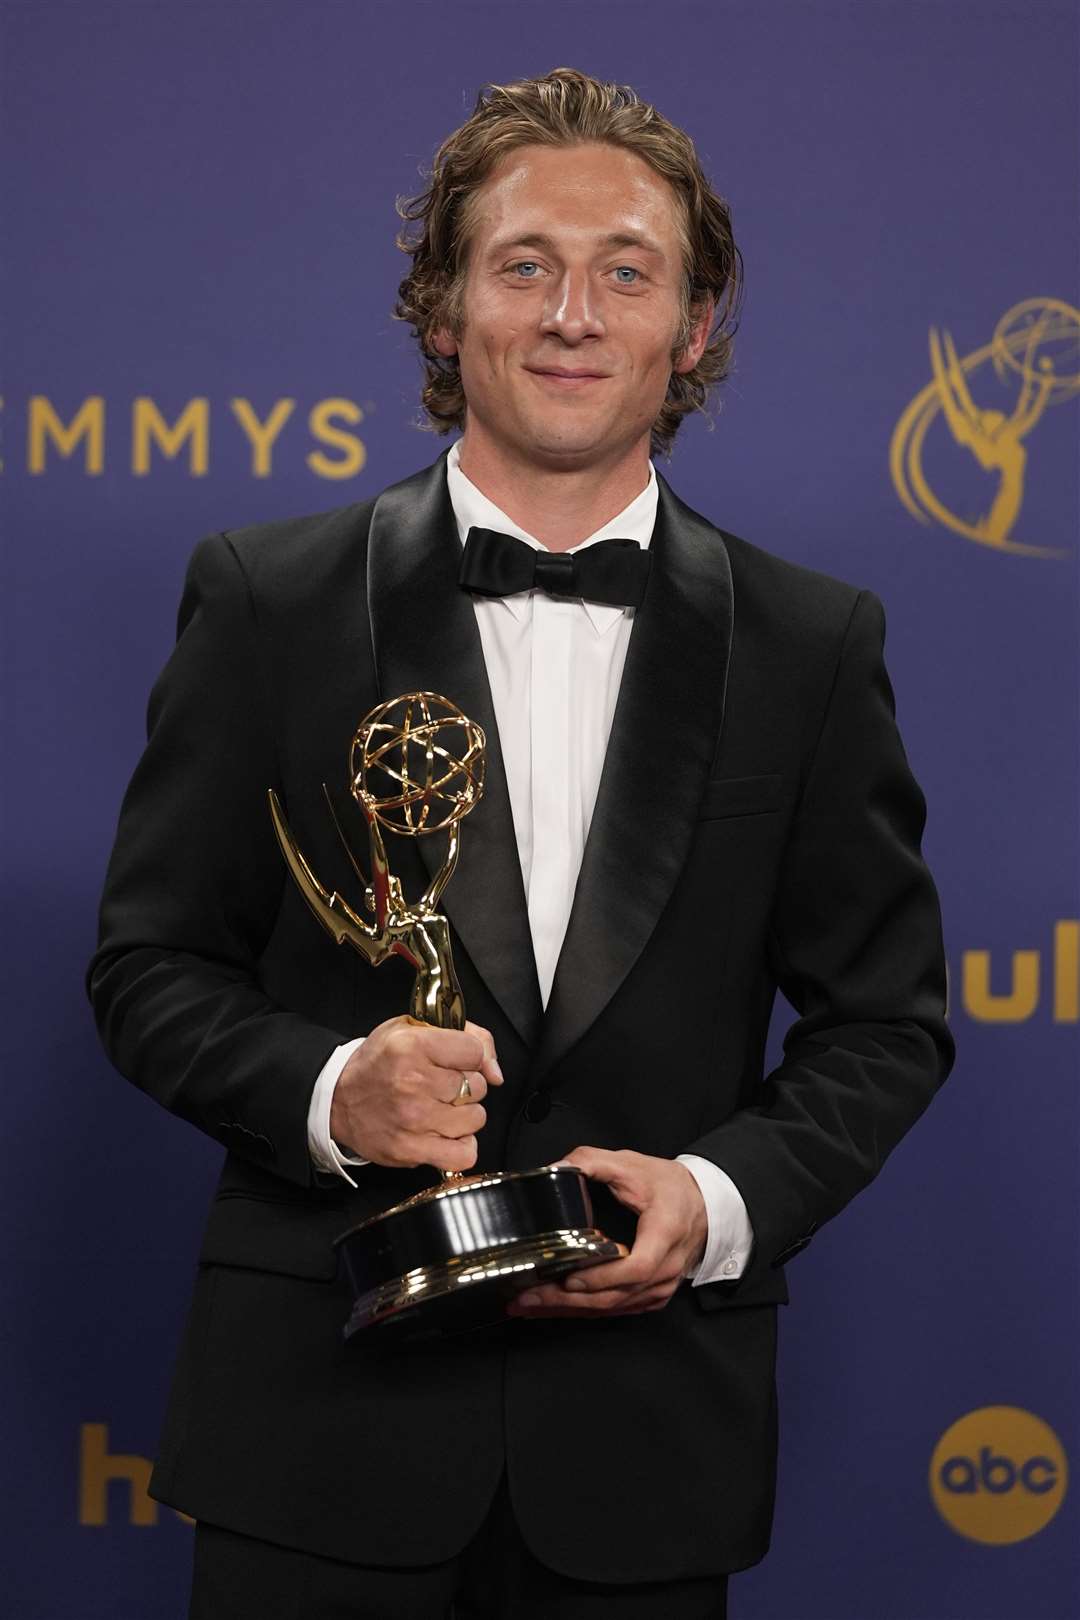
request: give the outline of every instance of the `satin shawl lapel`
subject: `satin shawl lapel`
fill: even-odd
[[[460,861],[440,904],[450,918],[472,962],[528,1047],[537,1042],[542,1010],[514,828],[493,705],[471,599],[457,584],[462,552],[447,488],[445,454],[429,469],[383,492],[375,504],[369,537],[368,594],[376,674],[383,701],[411,691],[430,690],[446,696],[484,728],[487,742],[485,792],[481,802],[462,824]],[[414,840],[431,876],[445,858],[445,838],[434,836]],[[396,838],[387,850],[393,867],[395,852]]]
[[[733,627],[733,594],[730,564],[721,533],[679,501],[661,477],[656,525],[651,545],[654,559],[644,602],[636,613],[596,802],[570,918],[546,1014],[535,1078],[540,1079],[590,1027],[620,986],[644,948],[683,869],[721,726]]]

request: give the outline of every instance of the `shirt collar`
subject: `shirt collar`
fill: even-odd
[[[475,486],[460,469],[460,450],[458,441],[452,445],[447,458],[447,478],[448,490],[462,546],[471,527],[481,527],[516,536],[535,550],[544,549],[536,539],[512,520]],[[648,549],[654,528],[658,501],[658,489],[655,470],[650,460],[648,482],[644,490],[608,523],[570,550],[571,554],[604,539],[617,537],[634,539],[643,549]],[[596,633],[601,635],[632,609],[608,604],[582,602],[583,606]],[[524,615],[531,592],[492,600],[501,602],[517,619]]]

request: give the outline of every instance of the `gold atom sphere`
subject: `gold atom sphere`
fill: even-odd
[[[1046,381],[1051,405],[1058,403],[1080,392],[1080,310],[1060,300],[1051,298],[1032,298],[1015,305],[999,321],[992,337],[993,360],[998,376],[1003,379],[1008,371],[1016,373],[1030,383]]]
[[[482,729],[445,696],[420,690],[378,705],[363,718],[351,742],[349,765],[352,792],[386,830],[412,836],[437,832],[453,825],[477,805],[483,793],[485,737]]]

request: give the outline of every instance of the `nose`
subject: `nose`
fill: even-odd
[[[542,312],[541,329],[545,334],[558,336],[568,344],[575,345],[591,337],[602,337],[605,332],[597,294],[586,271],[575,271],[568,268],[550,287]]]

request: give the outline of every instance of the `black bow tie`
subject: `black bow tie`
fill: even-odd
[[[582,598],[594,602],[633,607],[641,606],[651,563],[651,554],[632,539],[614,538],[594,543],[573,555],[536,550],[515,537],[475,526],[468,531],[458,582],[466,590],[488,597],[513,595],[536,588],[556,597]]]

